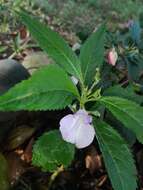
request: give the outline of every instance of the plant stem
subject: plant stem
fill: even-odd
[[[65,170],[64,169],[64,168],[62,164],[51,176],[50,179],[48,186],[48,188],[49,190],[51,186],[54,181],[59,174],[60,173]]]
[[[88,92],[88,95],[90,95],[94,87],[96,86],[97,82],[98,81],[94,81],[94,82]]]

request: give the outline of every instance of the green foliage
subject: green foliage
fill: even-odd
[[[102,152],[104,160],[112,185],[115,190],[134,190],[137,188],[136,177],[136,170],[132,156],[130,152],[126,143],[116,131],[116,130],[112,128],[107,124],[104,122],[98,122],[94,121],[94,123],[96,131],[96,136]]]
[[[105,106],[114,116],[124,124],[124,126],[132,130],[136,135],[136,136],[141,143],[143,143],[143,116],[142,118],[143,112],[143,108],[141,107],[137,104],[133,102],[122,98],[116,97],[103,97],[99,100],[101,104],[105,105]]]
[[[132,38],[134,42],[138,44],[140,42],[141,38],[141,29],[139,21],[134,21],[134,22],[130,28],[130,33]]]
[[[73,83],[69,78],[65,72],[59,66],[52,64],[47,66],[33,74],[33,76],[28,80],[26,80],[12,88],[12,89],[3,96],[0,97],[0,111],[17,110],[35,110],[60,109],[70,104],[73,99],[73,96],[79,96],[77,89]]]
[[[114,96],[124,98],[135,102],[139,104],[141,104],[143,101],[143,100],[142,96],[139,95],[134,92],[132,87],[130,86],[129,86],[126,88],[124,88],[119,85],[114,85],[116,86],[113,86],[104,91],[103,95],[106,96]]]
[[[60,165],[64,165],[62,166],[66,167],[70,164],[74,157],[74,146],[69,143],[66,143],[62,138],[58,130],[53,130],[53,131],[45,133],[44,134],[44,135],[39,138],[35,144],[33,150],[33,164],[40,167],[45,171],[50,171],[52,172],[56,170]]]
[[[27,27],[28,28],[32,35],[37,41],[42,49],[48,53],[48,55],[52,57],[56,62],[58,64],[64,68],[67,72],[81,80],[82,80],[80,65],[80,64],[79,60],[75,54],[72,50],[64,40],[59,34],[53,31],[48,27],[41,23],[35,19],[29,16],[26,12],[22,11],[19,13],[18,13],[20,17],[23,22]]]
[[[119,17],[118,18],[121,20],[125,20],[124,21],[129,18],[131,18],[137,16],[140,12],[142,10],[143,6],[142,2],[139,0],[134,0],[136,1],[130,0],[119,0],[121,1],[113,0],[106,0],[106,3],[105,0],[97,0],[96,7],[99,11],[101,8],[102,12],[99,13],[102,14],[106,15],[106,17],[110,17],[111,19],[111,16],[113,21],[115,20],[113,20],[115,15]]]
[[[81,63],[81,65],[83,76],[84,79],[86,84],[89,85],[93,82],[95,76],[96,68],[100,67],[103,62],[104,56],[104,43],[105,31],[105,27],[103,24],[99,29],[90,36],[83,45],[81,49],[80,57]]]
[[[127,128],[134,132],[139,141],[143,143],[143,108],[129,100],[134,100],[139,103],[141,103],[142,99],[136,101],[137,95],[119,87],[120,86],[114,87],[104,92],[103,97],[101,97],[100,80],[100,73],[96,68],[100,67],[104,58],[104,43],[105,29],[104,25],[99,28],[96,33],[93,33],[87,40],[81,49],[79,60],[76,55],[63,39],[55,32],[27,14],[24,10],[17,13],[20,17],[40,46],[46,52],[55,60],[56,64],[52,64],[34,73],[31,78],[17,85],[2,96],[0,98],[0,110],[4,111],[19,110],[42,110],[61,109],[68,105],[73,110],[90,108],[91,102],[93,102],[95,106],[94,114],[102,120],[104,120],[104,115],[105,107]],[[105,162],[113,187],[117,190],[136,190],[136,171],[131,154],[125,142],[116,131],[107,124],[103,122],[99,123],[95,121],[96,134]],[[33,153],[33,164],[40,167],[46,171],[55,171],[61,165],[67,167],[71,162],[74,156],[74,146],[63,141],[58,131],[55,130],[47,133],[40,137],[34,146]],[[68,74],[73,76],[79,79],[78,90],[69,77]],[[104,109],[98,109],[99,104]],[[72,106],[72,102],[75,98],[76,100]],[[127,158],[129,162],[125,162]]]

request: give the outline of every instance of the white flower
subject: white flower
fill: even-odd
[[[91,125],[92,119],[92,117],[88,115],[88,113],[84,110],[80,110],[73,114],[69,114],[61,119],[60,124],[60,129],[62,136],[64,140],[73,144],[78,148],[84,148],[91,144],[93,140],[95,135],[95,131],[93,126]]]

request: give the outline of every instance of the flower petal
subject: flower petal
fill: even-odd
[[[68,115],[61,119],[60,124],[60,131],[64,140],[66,141],[74,144],[75,142],[75,136],[76,132],[75,119],[73,115],[71,114]]]
[[[114,47],[108,54],[108,61],[110,65],[115,66],[118,58],[118,55]]]
[[[64,126],[62,125],[66,126],[64,125],[69,125],[69,123],[72,123],[74,119],[73,114],[69,114],[67,115],[60,120],[60,126]]]
[[[86,110],[81,109],[77,111],[74,115],[78,117],[81,117],[82,118],[84,123],[86,124],[90,124],[92,122],[92,118],[89,114],[88,116],[88,112],[84,111]]]
[[[95,130],[93,126],[88,124],[84,124],[80,126],[77,130],[75,142],[76,147],[79,148],[84,148],[90,145],[94,139],[95,134]]]
[[[81,109],[82,110],[80,110],[73,114],[70,114],[61,119],[60,124],[60,129],[63,139],[68,142],[75,144],[76,147],[79,148],[84,148],[91,144],[93,140],[95,135],[95,131],[93,126],[89,124],[92,122],[92,117],[88,115],[88,111],[87,113],[86,111]]]

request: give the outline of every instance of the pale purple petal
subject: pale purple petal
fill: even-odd
[[[74,118],[73,115],[74,114],[69,114],[67,115],[60,120],[60,126],[61,126],[65,125],[63,126],[68,125],[72,123],[73,123]]]
[[[61,119],[60,124],[60,129],[63,139],[66,141],[74,144],[75,142],[76,127],[75,123],[75,119],[73,115],[71,114],[68,115]]]
[[[79,117],[79,116],[83,118],[83,122],[87,124],[90,124],[92,121],[92,117],[89,115],[88,114],[84,109],[81,109],[74,114]]]
[[[87,147],[88,146],[92,143],[93,140],[95,135],[95,131],[93,126],[88,124],[89,125],[85,124],[87,125],[83,124],[85,125],[81,125],[77,130],[75,143],[76,147],[80,149],[83,148]]]
[[[95,131],[93,126],[89,124],[92,122],[92,117],[87,114],[89,113],[84,110],[80,110],[74,114],[70,114],[61,119],[60,124],[60,129],[62,136],[64,140],[73,144],[78,148],[82,148],[86,147],[91,144],[93,140],[95,135]]]

